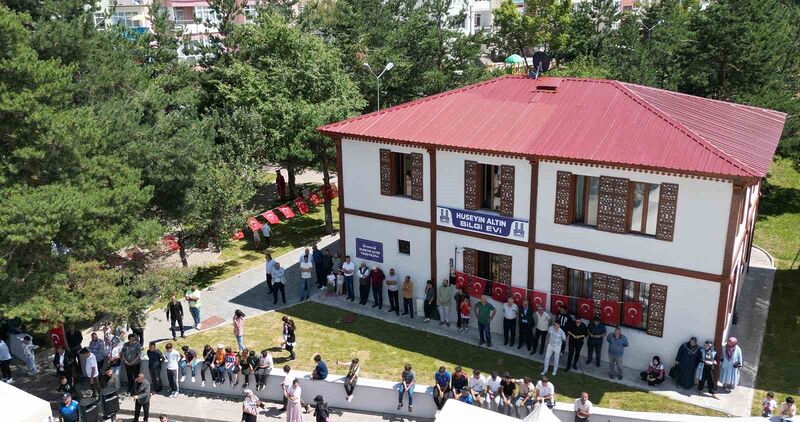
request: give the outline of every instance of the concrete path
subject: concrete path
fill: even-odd
[[[226,397],[182,396],[172,399],[159,394],[151,397],[150,415],[149,422],[157,422],[159,414],[165,414],[170,418],[170,422],[224,422],[239,421],[242,414],[242,402],[241,398]],[[361,413],[332,409],[333,413],[330,418],[331,422],[337,421],[356,422],[367,422],[388,421],[429,422],[431,419],[413,418],[406,418],[395,415]],[[275,403],[267,403],[266,408],[259,413],[258,421],[272,421],[285,420],[285,413],[277,411],[281,404]],[[131,421],[135,403],[130,399],[126,399],[121,402],[121,411],[117,421]],[[302,415],[304,422],[310,422],[315,420],[312,413]]]

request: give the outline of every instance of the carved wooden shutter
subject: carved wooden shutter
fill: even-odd
[[[480,208],[479,187],[479,166],[477,162],[466,160],[464,166],[464,207],[468,210],[476,210]]]
[[[677,202],[678,194],[678,184],[664,183],[660,185],[659,203],[656,231],[656,238],[663,240],[673,241],[674,227],[676,219]]]
[[[667,286],[658,284],[650,284],[649,290],[648,309],[647,334],[655,336],[662,337],[663,335],[667,294]]]
[[[501,182],[500,187],[500,206],[499,213],[504,216],[513,217],[514,213],[514,200],[515,178],[515,167],[508,165],[502,165],[500,178]]]
[[[597,229],[610,232],[619,233],[623,233],[627,231],[628,186],[628,179],[612,177],[601,176],[599,183],[599,199],[597,223]]]
[[[562,266],[553,264],[551,272],[551,294],[566,295],[567,293],[567,285],[568,271],[567,267]]]
[[[478,258],[476,250],[469,248],[463,248],[463,272],[469,275],[476,275],[477,269],[477,262]]]
[[[507,255],[499,255],[499,269],[498,282],[502,284],[511,285],[512,279],[512,257]]]
[[[393,162],[392,164],[393,155],[391,151],[387,149],[380,149],[380,187],[381,195],[393,195],[393,182],[392,184],[393,176],[392,172]]]
[[[571,213],[572,180],[572,175],[570,172],[562,171],[557,171],[557,178],[555,200],[555,223],[560,224],[569,224],[572,222],[570,217]]]
[[[423,199],[424,186],[423,177],[424,168],[423,163],[423,155],[420,153],[411,153],[412,163],[412,171],[411,175],[412,179],[412,183],[410,196],[415,200],[422,201]]]
[[[609,276],[605,274],[592,272],[592,299],[597,302],[595,306],[599,306],[599,301],[606,300],[606,296],[608,281]]]
[[[623,281],[621,277],[614,276],[608,275],[606,282],[606,300],[617,301],[617,302],[621,301],[623,290]]]

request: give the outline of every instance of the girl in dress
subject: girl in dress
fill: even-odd
[[[302,422],[301,397],[301,391],[302,393],[299,382],[296,378],[290,387],[288,386],[284,386],[284,395],[287,399],[286,412],[286,422]]]

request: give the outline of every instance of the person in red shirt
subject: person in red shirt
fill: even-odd
[[[468,332],[470,316],[471,316],[471,305],[470,300],[468,295],[463,297],[459,306],[459,314],[461,321],[461,328],[459,328],[459,332],[460,331]]]
[[[278,193],[280,197],[281,200],[285,200],[286,194],[286,182],[280,170],[276,170],[277,177],[276,178],[276,182]]]
[[[378,309],[382,309],[383,303],[383,289],[382,291],[383,282],[386,278],[384,273],[376,264],[370,273],[370,279],[372,288],[373,298],[374,303],[372,308],[378,307]]]

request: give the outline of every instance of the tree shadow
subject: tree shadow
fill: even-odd
[[[763,199],[760,203],[759,208],[759,220],[765,219],[768,216],[777,216],[789,212],[796,213],[800,208],[800,189],[783,187],[766,183],[762,189]]]

